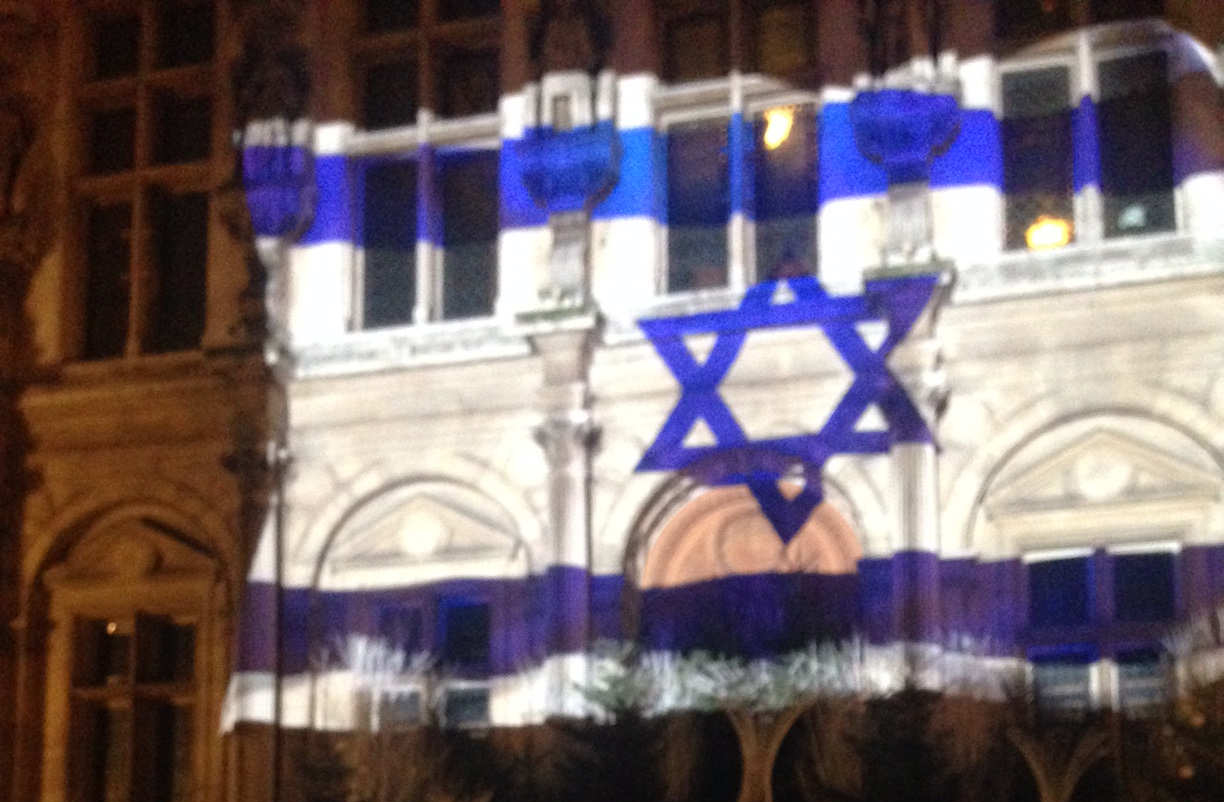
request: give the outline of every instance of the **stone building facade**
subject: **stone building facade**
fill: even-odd
[[[3,519],[0,781],[22,800],[260,800],[292,797],[288,743],[304,729],[343,731],[437,716],[453,726],[521,726],[590,711],[581,689],[598,675],[600,641],[634,642],[645,655],[709,650],[764,660],[817,641],[852,643],[879,687],[949,684],[969,666],[1022,669],[1054,704],[1122,706],[1147,704],[1170,630],[1215,610],[1224,591],[1224,267],[1221,21],[1201,3],[792,2],[699,4],[352,0],[57,2],[0,3],[7,52],[0,124]],[[898,439],[890,412],[868,407],[853,430],[881,433],[885,448],[833,456],[823,470],[824,502],[786,539],[742,485],[707,487],[698,472],[637,470],[684,393],[639,321],[735,309],[763,281],[783,308],[811,274],[834,301],[912,276],[936,275],[939,286],[887,362],[933,439]],[[816,327],[746,330],[736,361],[703,392],[724,402],[747,442],[819,432],[861,370]],[[694,448],[725,444],[707,406],[680,438]],[[695,382],[720,346],[705,335],[684,339]],[[854,329],[868,352],[888,334],[878,317]],[[777,494],[801,492],[803,466],[790,463]]]

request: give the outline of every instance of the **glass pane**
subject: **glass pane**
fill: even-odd
[[[184,65],[206,63],[212,59],[214,44],[214,14],[211,2],[162,2],[158,8],[158,65],[162,67],[174,67]]]
[[[161,191],[150,192],[148,207],[152,225],[155,274],[155,287],[147,312],[147,326],[143,346],[146,351],[155,353],[193,349],[199,347],[205,324],[206,277],[208,254],[208,196],[204,193],[171,194]]]
[[[378,627],[379,637],[388,645],[403,652],[408,658],[423,651],[426,647],[424,640],[424,620],[422,608],[414,606],[394,606],[379,610]]]
[[[363,120],[366,129],[378,129],[415,124],[417,113],[417,69],[414,61],[402,60],[367,66],[365,71],[363,94]]]
[[[489,691],[484,688],[448,689],[445,697],[444,718],[447,726],[457,727],[479,725],[487,723],[489,718]]]
[[[1037,70],[1004,74],[1003,79],[1003,105],[1004,117],[1002,128],[1006,209],[1006,246],[1010,249],[1025,248],[1027,230],[1043,216],[1073,223],[1073,153],[1071,139],[1071,111],[1069,107],[1069,71],[1061,66]]]
[[[128,107],[123,108],[94,111],[89,117],[90,134],[89,167],[91,172],[101,174],[120,172],[131,169],[134,164],[135,130],[136,117],[135,109]]]
[[[155,119],[154,162],[164,164],[197,161],[207,158],[211,150],[212,108],[211,99],[207,97],[182,97],[174,93],[164,92],[158,94],[155,101]]]
[[[1120,708],[1127,711],[1137,711],[1156,707],[1164,703],[1166,682],[1165,669],[1158,652],[1152,648],[1119,654],[1117,658]]]
[[[755,122],[754,209],[756,254],[758,280],[813,273],[816,260],[816,216],[818,200],[817,128],[814,108],[806,107],[779,107],[758,115]]]
[[[458,669],[466,673],[488,673],[490,652],[490,609],[487,603],[462,599],[444,599],[440,604],[442,646],[441,655],[444,665]]]
[[[1164,52],[1154,52],[1102,62],[1099,66],[1100,101],[1098,112],[1101,164],[1101,188],[1104,196],[1106,236],[1121,236],[1174,229],[1175,225],[1171,129],[1171,102],[1166,59]]]
[[[439,20],[448,21],[467,18],[492,16],[498,14],[500,10],[500,0],[439,0],[438,10]]]
[[[93,75],[100,80],[136,74],[139,68],[140,32],[141,27],[139,16],[133,12],[127,14],[96,17],[91,23],[93,44]]]
[[[1094,22],[1105,22],[1115,20],[1162,16],[1164,12],[1162,0],[1091,0],[1091,11]]]
[[[1090,667],[1087,663],[1049,661],[1036,663],[1033,668],[1035,690],[1038,704],[1042,709],[1080,712],[1087,711],[1091,703]]]
[[[665,73],[668,81],[675,82],[723,76],[729,72],[729,37],[726,26],[727,18],[725,14],[703,14],[671,20],[665,24]]]
[[[388,690],[382,695],[379,710],[379,728],[394,729],[416,726],[423,722],[421,695],[417,690]]]
[[[367,0],[365,8],[366,29],[370,32],[380,32],[411,28],[417,25],[419,13],[419,0]]]
[[[107,708],[104,704],[76,702],[72,708],[72,724],[68,778],[70,786],[71,799],[81,802],[131,802],[132,774],[132,716],[130,708],[122,707]]]
[[[1034,562],[1028,565],[1030,626],[1035,628],[1057,626],[1075,626],[1088,624],[1090,619],[1089,595],[1089,559],[1085,557]]]
[[[412,160],[369,165],[364,172],[363,213],[364,274],[363,291],[363,328],[370,328],[411,323],[416,297],[417,188],[417,164]]]
[[[1113,558],[1114,580],[1114,612],[1116,620],[1124,622],[1147,622],[1170,621],[1174,616],[1174,555],[1170,553],[1119,555]]]
[[[444,228],[443,289],[442,315],[446,320],[492,315],[497,287],[498,187],[499,154],[495,151],[471,151],[445,155],[441,162],[442,219]]]
[[[191,779],[192,713],[191,708],[151,699],[136,699],[135,743],[141,757],[133,768],[132,802],[185,802],[192,797]]]
[[[994,4],[996,34],[1001,37],[1027,36],[1056,31],[1070,27],[1071,21],[1069,10],[1071,0],[1008,0]]]
[[[87,242],[88,274],[85,303],[85,339],[83,353],[85,360],[120,356],[124,353],[128,329],[129,281],[131,234],[131,205],[123,203],[107,206],[93,206],[89,212]]]
[[[132,773],[132,718],[131,711],[126,709],[108,709],[103,714],[103,721],[98,729],[97,748],[102,758],[102,799],[106,802],[130,802],[128,798]]]
[[[74,645],[75,657],[74,684],[85,687],[127,683],[131,657],[131,633],[118,622],[105,620],[85,620],[78,623]]]
[[[770,5],[760,11],[756,24],[756,55],[757,69],[762,72],[775,75],[789,75],[799,72],[808,67],[811,60],[811,44],[814,40],[810,32],[811,3],[795,2]]]
[[[438,93],[441,115],[445,117],[462,117],[496,110],[499,96],[499,69],[498,53],[495,49],[481,50],[456,50],[449,51],[442,59],[442,68],[438,74]]]
[[[727,281],[727,241],[726,227],[730,211],[728,178],[727,119],[720,118],[671,126],[667,133],[667,187],[668,291],[681,291],[709,287],[725,286]]]
[[[137,646],[137,681],[145,683],[184,682],[191,680],[194,673],[195,643],[195,630],[191,625],[176,623],[168,617],[139,615],[136,622]]]

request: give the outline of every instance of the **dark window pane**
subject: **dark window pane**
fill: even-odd
[[[448,154],[442,158],[441,182],[444,240],[442,316],[447,319],[478,317],[492,314],[497,287],[498,185],[499,155],[495,150]]]
[[[1037,703],[1042,709],[1066,712],[1082,713],[1087,711],[1091,703],[1090,660],[1081,661],[1073,656],[1036,660],[1033,667],[1034,689]]]
[[[665,76],[668,81],[676,82],[723,76],[730,70],[726,14],[706,14],[675,19],[665,23]]]
[[[153,230],[154,282],[155,287],[148,310],[144,347],[146,351],[155,353],[198,348],[204,330],[206,285],[208,197],[204,192],[175,195],[160,191],[150,192],[148,206]]]
[[[1173,229],[1175,225],[1173,193],[1170,90],[1168,85],[1166,55],[1161,51],[1102,62],[1099,67],[1100,102],[1098,112],[1101,164],[1101,188],[1104,196],[1106,236],[1120,236]]]
[[[1118,687],[1120,707],[1127,712],[1150,710],[1161,705],[1165,700],[1166,677],[1164,664],[1157,649],[1139,649],[1119,654],[1116,658],[1118,670]]]
[[[385,691],[381,698],[379,710],[379,718],[380,728],[393,730],[403,728],[416,726],[422,723],[422,709],[421,694],[417,691]]]
[[[137,681],[145,683],[187,682],[191,680],[194,672],[194,658],[195,634],[193,626],[178,624],[168,617],[139,615],[136,622],[137,658]]]
[[[1004,118],[1002,126],[1006,220],[1006,246],[1011,249],[1026,247],[1025,233],[1031,225],[1043,216],[1073,222],[1073,153],[1071,139],[1071,111],[1069,107],[1069,71],[1061,66],[1044,69],[1004,74],[1003,79],[1003,106]]]
[[[416,293],[417,185],[417,164],[411,160],[371,165],[364,173],[363,236],[365,266],[363,280],[363,328],[411,323]]]
[[[441,617],[441,656],[443,664],[466,673],[487,674],[489,670],[490,646],[490,609],[487,603],[462,599],[442,599],[439,610]]]
[[[122,684],[128,681],[131,662],[131,633],[121,629],[117,623],[104,620],[85,620],[78,624],[74,646],[75,652],[74,684],[83,687]]]
[[[166,702],[137,698],[135,712],[135,739],[140,759],[136,761],[133,772],[132,802],[184,802],[191,798],[191,740],[192,717],[190,708],[182,707]]]
[[[1114,611],[1116,620],[1124,622],[1154,622],[1171,620],[1174,615],[1174,555],[1170,553],[1155,553],[1151,554],[1116,555],[1113,560],[1114,578]]]
[[[760,279],[812,273],[816,258],[816,216],[818,200],[817,144],[817,127],[814,109],[807,107],[776,108],[758,116],[755,124],[754,209],[757,274]]]
[[[497,15],[500,10],[499,0],[439,0],[438,11],[439,18],[443,21]]]
[[[418,0],[367,0],[365,17],[366,23],[366,29],[370,32],[379,32],[412,28],[418,24],[419,4]]]
[[[1071,19],[1069,11],[1071,0],[1007,0],[994,3],[996,34],[1001,37],[1027,36],[1056,31],[1070,27]]]
[[[498,69],[498,54],[496,50],[453,50],[444,56],[438,77],[439,87],[440,114],[445,117],[460,117],[496,110],[499,96]]]
[[[102,791],[100,798],[103,802],[131,802],[129,797],[132,775],[132,714],[129,709],[98,709],[99,721],[95,724],[94,737],[95,766],[100,775],[95,787]]]
[[[99,16],[92,21],[93,57],[93,75],[100,80],[136,74],[139,66],[140,32],[140,19],[135,13],[115,16]]]
[[[158,8],[158,66],[169,67],[205,63],[212,59],[214,44],[214,18],[213,7],[210,2],[171,2],[160,4]]]
[[[212,108],[211,99],[207,97],[181,97],[173,93],[166,92],[158,95],[155,102],[155,146],[154,159],[156,163],[163,164],[196,161],[207,158],[211,149]]]
[[[453,688],[446,691],[444,715],[446,725],[456,727],[480,725],[488,722],[489,716],[489,693],[487,688]]]
[[[396,61],[371,65],[365,69],[363,96],[364,125],[369,130],[415,124],[417,113],[417,71],[415,63],[410,61]]]
[[[813,4],[809,2],[771,3],[759,11],[755,27],[755,45],[756,69],[767,74],[788,76],[800,72],[809,66],[812,60],[812,44],[814,40],[811,30],[811,23]]]
[[[132,169],[134,162],[134,150],[136,114],[132,107],[94,111],[90,118],[90,151],[89,170],[94,173],[114,173]]]
[[[728,180],[727,119],[674,125],[667,131],[667,187],[668,291],[681,291],[709,287],[725,286],[727,279],[727,251],[726,228],[730,210]]]
[[[124,352],[128,329],[129,281],[131,237],[131,207],[128,203],[109,206],[94,206],[89,213],[87,240],[88,273],[85,302],[85,328],[84,358],[91,359],[121,356]]]
[[[387,646],[403,652],[409,658],[425,650],[424,640],[423,613],[420,607],[398,605],[380,610],[378,617],[378,634]]]
[[[1090,619],[1089,601],[1090,597],[1089,558],[1072,558],[1033,562],[1028,565],[1030,627],[1070,626],[1086,625]]]
[[[1115,20],[1162,16],[1164,12],[1162,0],[1091,0],[1091,9],[1094,22],[1105,22]]]

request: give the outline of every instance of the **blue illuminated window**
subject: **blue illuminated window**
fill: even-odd
[[[465,674],[486,675],[490,672],[490,607],[488,603],[464,598],[451,597],[440,600],[438,609],[439,627],[440,658],[443,665]]]
[[[725,286],[728,279],[727,223],[730,215],[728,163],[728,119],[723,117],[673,125],[667,131],[667,216],[668,266],[667,289],[671,292]]]
[[[754,129],[755,139],[753,172],[754,180],[753,202],[757,275],[758,280],[813,273],[816,263],[816,215],[818,200],[817,141],[817,123],[814,109],[806,106],[773,108],[756,116]]]
[[[1174,554],[1167,552],[1117,555],[1113,559],[1114,619],[1121,622],[1158,622],[1171,620],[1174,615]]]
[[[417,188],[417,163],[407,160],[373,164],[364,170],[362,233],[364,262],[362,293],[363,301],[362,327],[369,328],[411,323],[416,297]]]
[[[1087,625],[1091,619],[1090,604],[1090,573],[1089,557],[1035,561],[1028,565],[1029,615],[1030,626],[1036,628]]]
[[[1005,239],[1007,249],[1026,248],[1026,231],[1044,217],[1073,223],[1073,168],[1072,121],[1070,103],[1070,71],[1064,65],[1039,69],[1004,73],[1002,80],[1003,118],[1002,131],[1006,230]]]

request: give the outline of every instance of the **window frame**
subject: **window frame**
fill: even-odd
[[[1174,55],[1169,34],[1164,31],[1151,31],[1135,28],[1140,40],[1124,43],[1111,42],[1106,35],[1117,22],[1094,28],[1082,28],[1076,31],[1067,44],[1052,50],[1039,50],[999,59],[993,77],[994,110],[1001,126],[1003,119],[1003,78],[1005,74],[1065,66],[1070,72],[1069,89],[1071,93],[1068,109],[1073,116],[1086,96],[1096,107],[1100,102],[1099,66],[1102,62],[1161,51],[1167,56],[1165,85],[1168,92],[1172,92]],[[1043,251],[1035,251],[1026,247],[1008,248],[1007,243],[1006,196],[1000,187],[1003,205],[999,226],[999,249],[1001,255],[1027,254],[1041,257],[1165,239],[1183,234],[1186,230],[1186,215],[1183,190],[1174,175],[1170,190],[1173,206],[1174,226],[1170,230],[1114,236],[1105,235],[1105,208],[1098,154],[1098,171],[1092,182],[1077,192],[1072,185],[1073,239],[1067,245]],[[1170,144],[1176,139],[1176,117],[1170,116]],[[1091,135],[1098,141],[1102,133],[1098,121]],[[1006,153],[1000,153],[1001,159],[1006,160]]]
[[[70,299],[79,325],[73,341],[65,343],[70,361],[92,363],[196,353],[203,349],[209,326],[209,274],[213,255],[213,207],[211,195],[215,166],[222,150],[219,123],[226,111],[220,85],[221,45],[227,20],[220,2],[204,0],[212,8],[213,48],[209,61],[161,67],[157,26],[161,11],[158,0],[85,0],[71,17],[73,38],[81,44],[78,55],[83,60],[71,81],[72,110],[77,124],[73,143],[75,180],[70,191],[74,236],[74,272],[79,278],[75,299]],[[159,190],[174,195],[199,193],[205,197],[204,248],[205,271],[200,314],[203,324],[196,343],[190,348],[159,349],[152,345],[158,276],[153,205],[148,196]],[[90,321],[87,296],[91,270],[88,235],[90,208],[116,203],[130,204],[125,338],[119,353],[89,354],[86,333]],[[206,99],[210,107],[206,154],[195,160],[167,162],[158,160],[156,128],[159,96],[163,91],[188,99]],[[112,16],[129,12],[138,23],[136,67],[133,73],[101,78],[93,78],[95,16]],[[134,117],[129,168],[95,173],[91,167],[92,129],[91,116],[96,110],[131,108]]]

